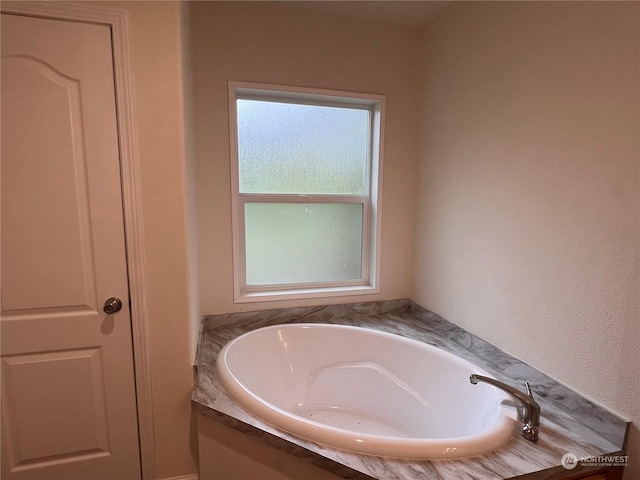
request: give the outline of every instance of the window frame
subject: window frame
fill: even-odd
[[[380,231],[382,180],[382,160],[384,129],[385,96],[381,95],[234,81],[228,83],[231,175],[234,295],[234,303],[355,295],[379,293]],[[236,103],[237,99],[245,99],[364,109],[369,110],[371,131],[368,154],[365,195],[316,194],[259,194],[239,192],[239,171],[237,114]],[[363,205],[361,275],[359,279],[324,282],[308,282],[281,284],[246,285],[245,203],[319,203],[332,204],[357,203]]]

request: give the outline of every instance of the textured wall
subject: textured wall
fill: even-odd
[[[640,423],[640,353],[639,270],[638,247],[639,221],[639,19],[640,4],[628,2],[465,2],[452,5],[422,32],[422,61],[423,69],[417,207],[414,242],[413,300],[493,343],[634,422],[631,478],[640,478],[638,430]]]
[[[101,2],[93,4],[128,10],[129,19],[135,106],[143,210],[148,310],[147,323],[152,386],[157,473],[159,479],[196,473],[195,452],[192,448],[192,440],[190,394],[193,384],[191,364],[193,360],[192,343],[198,332],[190,322],[192,300],[186,231],[186,179],[180,9],[179,2]]]
[[[197,165],[198,213],[201,304],[203,312],[208,314],[302,305],[366,301],[404,297],[408,294],[411,268],[411,223],[416,141],[417,31],[350,19],[312,13],[253,2],[194,2],[191,6],[195,152]],[[382,94],[387,96],[382,226],[381,294],[371,295],[235,305],[233,301],[231,202],[227,84],[229,80],[247,81]]]
[[[412,287],[412,298],[637,423],[632,438],[635,466],[627,478],[640,478],[639,406],[638,215],[639,192],[638,163],[638,3],[600,2],[576,3],[482,2],[454,3],[424,31],[420,44],[415,31],[311,14],[229,2],[195,2],[190,6],[193,24],[180,26],[180,7],[174,2],[113,2],[112,6],[130,11],[149,282],[150,340],[159,479],[196,472],[190,445],[191,346],[196,334],[188,324],[197,303],[193,266],[200,265],[201,308],[207,313],[231,312],[242,308],[232,303],[231,234],[226,81],[231,79],[357,90],[387,94],[387,133],[385,159],[382,294],[364,299],[405,297]],[[197,184],[199,245],[185,231],[195,226],[192,196],[188,213],[184,205],[189,180]],[[181,34],[189,35],[193,85],[183,89]],[[182,96],[193,94],[193,125],[185,145]],[[415,130],[418,114],[415,91],[423,94],[420,131]],[[419,137],[418,195],[414,196],[416,145]],[[246,305],[242,309],[288,306],[277,303]],[[412,229],[414,234],[413,276],[410,284]],[[422,85],[417,84],[419,66],[425,67]],[[419,210],[412,224],[413,205]],[[192,250],[200,248],[199,262]]]

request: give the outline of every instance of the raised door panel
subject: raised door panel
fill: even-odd
[[[2,394],[8,421],[8,435],[14,440],[7,445],[12,471],[22,471],[37,468],[43,463],[76,461],[81,458],[109,455],[109,442],[102,357],[100,349],[83,349],[12,356],[7,356],[2,359],[3,390]],[[40,408],[44,398],[49,408]]]
[[[2,223],[2,290],[3,314],[9,315],[18,313],[22,310],[82,306],[97,309],[92,237],[88,199],[87,172],[81,108],[80,85],[78,80],[64,76],[45,63],[26,56],[10,56],[2,58],[2,110],[4,118],[12,120],[3,123],[2,157],[12,159],[2,165],[2,204],[17,207],[3,210]]]

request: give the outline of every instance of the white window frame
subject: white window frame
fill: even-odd
[[[383,148],[385,97],[380,95],[230,81],[228,86],[229,98],[230,152],[231,164],[234,291],[234,303],[370,294],[379,293],[380,237],[382,178],[382,156]],[[365,108],[370,111],[371,133],[367,178],[365,195],[289,194],[240,194],[239,189],[239,168],[237,134],[237,99],[250,99],[280,101],[327,106]],[[277,284],[255,286],[246,284],[245,225],[245,203],[358,203],[363,205],[362,260],[361,279],[330,282]]]

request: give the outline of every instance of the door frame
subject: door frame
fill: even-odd
[[[140,171],[135,114],[133,78],[130,47],[128,11],[119,9],[73,3],[51,2],[3,2],[1,6],[2,12],[27,16],[105,25],[109,27],[111,32],[118,134],[127,260],[133,344],[140,453],[142,479],[149,480],[156,479],[156,460],[148,335],[148,317],[146,305],[146,290]]]

